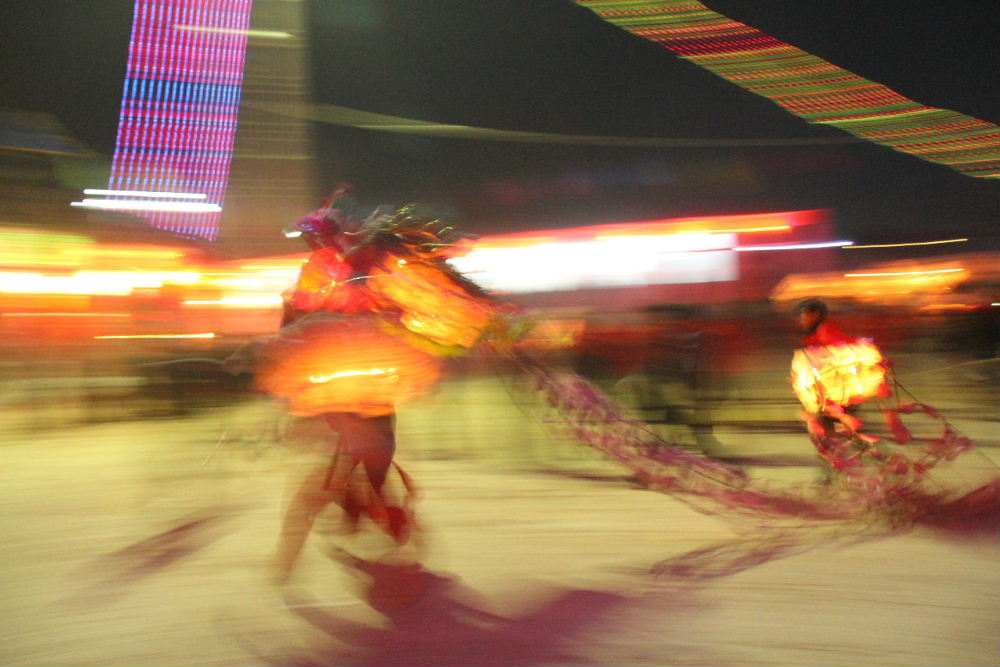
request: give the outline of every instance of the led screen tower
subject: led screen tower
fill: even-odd
[[[108,195],[125,209],[146,219],[151,225],[184,236],[214,240],[218,236],[221,207],[225,198],[237,126],[252,0],[136,0],[115,152],[109,183],[110,191],[128,191],[128,195]]]

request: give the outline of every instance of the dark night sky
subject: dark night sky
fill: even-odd
[[[849,136],[831,128],[812,126],[680,59],[661,47],[621,31],[567,0],[312,0],[310,15],[317,100],[392,115],[467,125],[561,133],[650,137],[750,138],[825,138]],[[323,125],[319,130],[324,181],[351,180],[371,202],[423,200],[475,231],[490,232],[594,222],[785,208],[835,208],[841,229],[859,241],[920,240],[955,232],[993,236],[1000,209],[997,184],[968,177],[865,143],[771,148],[648,149],[516,144],[408,136]],[[993,0],[927,3],[905,0],[707,0],[710,7],[924,103],[999,122],[996,35],[1000,26],[1000,6]],[[0,0],[6,33],[0,45],[0,106],[55,112],[74,135],[105,155],[112,151],[131,16],[131,0]]]

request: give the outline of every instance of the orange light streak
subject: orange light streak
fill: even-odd
[[[792,227],[788,225],[750,228],[716,229],[698,230],[688,230],[675,232],[679,235],[686,234],[708,234],[731,233],[746,233],[770,231],[788,231]]]
[[[241,266],[241,269],[246,270],[273,271],[297,271],[302,268],[301,264],[297,265],[268,266],[254,265]]]
[[[922,306],[917,310],[922,311],[949,310],[947,311],[968,311],[977,309],[977,305],[954,303],[948,303],[946,304],[931,304]]]
[[[935,241],[888,244],[860,245],[843,246],[846,248],[858,249],[877,248],[902,247],[909,246],[919,246],[951,243],[966,242],[970,239],[967,238],[957,238],[959,239],[954,239]]]
[[[76,271],[71,275],[50,275],[34,272],[0,272],[0,292],[20,294],[105,295],[126,295],[136,288],[160,288],[169,283],[188,285],[197,283],[200,278],[199,273],[192,271],[86,271]]]
[[[688,234],[752,233],[761,232],[783,232],[820,221],[824,210],[801,210],[769,213],[728,215],[650,220],[646,221],[617,223],[561,229],[556,236],[552,231],[536,232],[524,232],[484,237],[473,241],[470,245],[473,249],[527,247],[545,243],[585,241],[601,238],[639,236],[658,236]]]
[[[0,317],[115,317],[126,318],[131,316],[126,313],[111,313],[89,312],[20,312],[18,313],[1,313]]]
[[[227,297],[216,299],[194,300],[185,300],[182,305],[215,305],[241,307],[258,306],[277,306],[281,304],[282,300],[280,296],[272,295],[263,295],[259,296]]]
[[[875,273],[844,274],[845,277],[871,277],[894,276],[919,275],[934,274],[951,273],[964,271],[964,268],[956,268],[952,269],[945,269],[925,271],[897,272]]]

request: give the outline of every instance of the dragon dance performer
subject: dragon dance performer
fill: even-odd
[[[827,304],[813,297],[797,305],[799,325],[803,333],[802,346],[794,352],[791,367],[792,386],[804,409],[800,415],[806,423],[812,442],[831,475],[828,480],[855,491],[870,504],[901,514],[915,515],[932,510],[948,500],[955,490],[948,490],[940,481],[931,478],[931,470],[941,462],[953,460],[973,447],[973,441],[958,432],[934,407],[918,401],[902,402],[900,393],[904,392],[893,372],[891,364],[871,339],[851,337],[829,320]],[[916,439],[899,415],[919,412],[942,425],[940,436],[926,439]],[[883,437],[870,432],[858,415],[860,407],[883,413],[887,435]],[[994,489],[995,480],[982,489]]]
[[[801,347],[794,352],[791,368],[793,389],[803,406],[800,416],[805,422],[821,460],[832,470],[841,470],[845,465],[844,456],[852,459],[871,447],[878,439],[861,432],[862,422],[855,414],[857,407],[875,398],[887,398],[893,394],[888,382],[888,363],[872,340],[849,336],[830,319],[827,304],[812,297],[797,304],[798,325],[802,334]]]
[[[454,248],[448,228],[416,215],[411,207],[377,209],[360,225],[328,203],[286,229],[286,236],[302,237],[312,250],[293,288],[284,294],[284,315],[280,333],[251,346],[257,385],[260,390],[285,400],[292,415],[323,418],[339,436],[333,460],[310,473],[293,496],[285,514],[274,565],[277,580],[285,581],[292,571],[317,515],[333,502],[344,510],[349,526],[355,529],[365,515],[401,545],[409,542],[415,528],[412,481],[393,461],[396,446],[394,431],[396,405],[425,394],[440,378],[443,358],[466,353],[502,321],[501,310],[479,287],[453,270],[445,261]],[[386,480],[394,465],[402,479],[407,497],[399,503],[386,494]]]

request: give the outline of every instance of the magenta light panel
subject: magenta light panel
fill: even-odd
[[[108,189],[157,193],[157,202],[191,202],[194,194],[200,202],[222,206],[225,197],[237,126],[252,0],[136,0],[115,152]],[[185,236],[216,240],[219,230],[220,211],[134,211],[154,226]],[[188,197],[165,197],[163,193],[184,194]],[[132,194],[129,199],[146,199]]]

